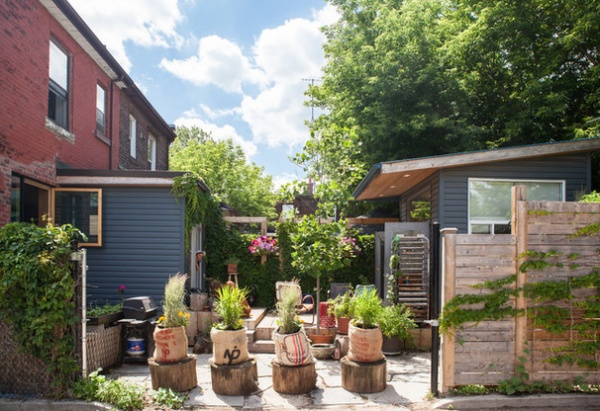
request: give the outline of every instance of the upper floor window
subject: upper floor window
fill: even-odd
[[[52,39],[50,42],[49,65],[49,85],[48,108],[48,118],[64,129],[68,129],[68,111],[69,89],[69,57]]]
[[[104,88],[99,84],[97,84],[96,105],[96,131],[100,134],[104,136],[106,133],[106,118],[105,114],[106,108],[106,92]]]
[[[148,140],[148,161],[150,165],[150,170],[156,170],[156,147],[157,145],[155,136],[149,135]]]
[[[136,154],[137,146],[136,148],[137,130],[137,122],[136,118],[132,115],[130,115],[129,118],[130,122],[129,129],[130,149],[130,153],[131,157],[136,158]]]
[[[565,201],[565,182],[552,180],[515,180],[481,179],[471,178],[469,182],[469,234],[511,234],[510,222],[512,218],[511,205],[511,188],[516,185],[525,186],[527,201]]]

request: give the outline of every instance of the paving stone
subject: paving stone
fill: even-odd
[[[249,396],[244,403],[244,408],[253,409],[271,407],[278,409],[284,408],[291,409],[299,409],[311,406],[312,404],[312,399],[310,394],[300,395],[289,395],[281,394],[272,389],[272,387],[256,395]]]
[[[341,405],[364,404],[364,399],[358,394],[350,392],[342,388],[328,388],[324,389],[316,389],[311,392],[312,401],[315,406],[334,405]]]
[[[186,402],[186,405],[212,407],[242,407],[244,404],[244,396],[229,396],[216,394],[212,389],[212,386],[208,385],[203,385],[196,388],[190,392],[189,398]]]

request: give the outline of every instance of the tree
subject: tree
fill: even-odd
[[[226,203],[234,208],[243,215],[250,216],[272,216],[274,212],[275,195],[271,191],[272,183],[271,176],[264,174],[264,169],[252,163],[248,163],[242,149],[230,140],[220,141],[214,140],[210,134],[196,127],[188,128],[179,126],[176,131],[177,137],[170,148],[170,169],[188,171],[203,179],[206,183],[214,196],[220,201]]]
[[[574,138],[575,133],[585,134],[585,123],[598,116],[600,105],[600,70],[598,66],[600,49],[600,0],[533,0],[525,2],[508,0],[330,0],[338,9],[342,17],[334,24],[323,29],[328,39],[324,47],[327,60],[321,84],[310,88],[314,101],[327,111],[326,120],[316,124],[315,134],[324,135],[326,130],[334,127],[352,130],[360,147],[357,159],[368,165],[378,162],[506,146],[511,146]]]

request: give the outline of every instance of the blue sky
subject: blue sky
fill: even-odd
[[[249,160],[265,168],[265,172],[273,176],[276,184],[302,177],[302,171],[288,161],[288,156],[300,151],[308,136],[308,130],[305,124],[311,117],[311,109],[304,105],[308,82],[302,79],[319,78],[324,61],[322,46],[324,37],[319,28],[338,19],[335,9],[323,0],[127,0],[107,0],[103,1],[69,0],[72,5],[129,74],[168,123],[189,126],[195,125],[211,133],[216,139],[231,138],[243,149]]]

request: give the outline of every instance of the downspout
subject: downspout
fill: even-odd
[[[109,119],[109,139],[110,143],[109,148],[109,170],[113,169],[113,148],[114,144],[113,139],[113,123],[114,93],[115,79],[111,79],[110,86],[110,95],[109,110],[110,114]]]

